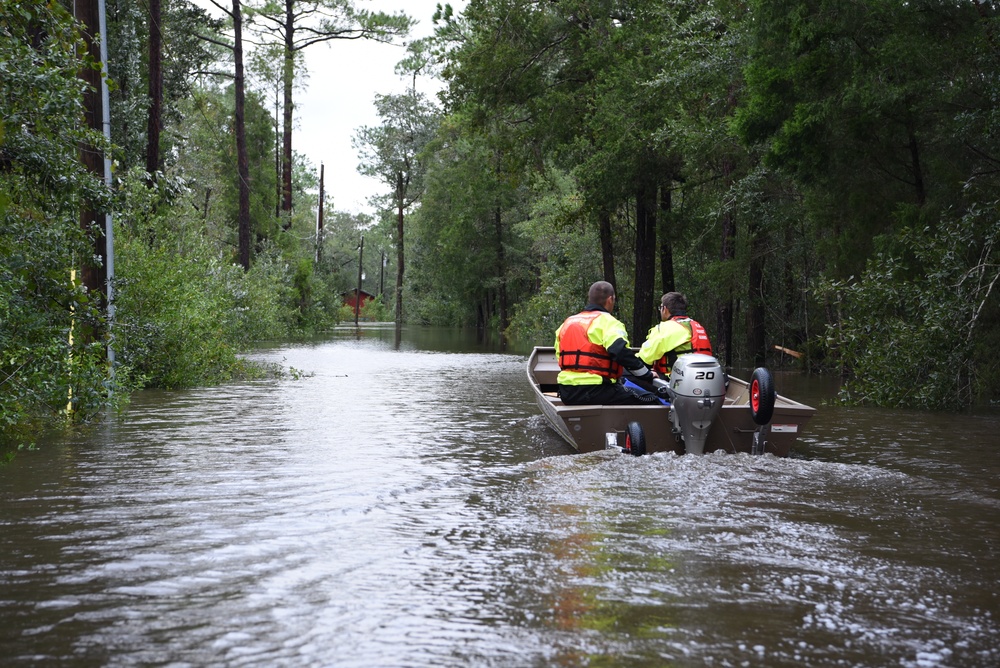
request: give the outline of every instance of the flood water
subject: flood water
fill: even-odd
[[[526,383],[524,355],[496,353],[454,333],[407,330],[398,346],[391,332],[377,329],[263,351],[257,356],[294,369],[290,377],[189,391],[139,393],[124,413],[82,433],[18,455],[0,474],[0,664],[15,666],[857,666],[1000,666],[1000,463],[1000,416],[847,409],[821,405],[836,389],[827,379],[775,372],[777,391],[819,408],[789,459],[735,455],[629,457],[611,452],[576,455],[544,424]]]

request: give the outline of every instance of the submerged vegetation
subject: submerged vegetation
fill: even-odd
[[[1000,235],[999,8],[994,2],[921,3],[881,0],[854,5],[813,0],[677,2],[471,0],[458,12],[440,6],[434,38],[412,41],[398,71],[412,81],[433,72],[446,83],[438,102],[412,92],[378,97],[379,126],[358,129],[359,170],[380,180],[385,191],[368,216],[338,212],[321,192],[317,167],[290,150],[294,125],[292,93],[301,82],[303,35],[404,40],[409,17],[356,11],[351,1],[299,0],[301,25],[284,23],[273,2],[216,3],[218,17],[186,0],[165,0],[145,6],[108,0],[110,144],[101,131],[97,50],[90,1],[0,0],[0,443],[25,444],[44,426],[92,419],[106,405],[142,387],[184,387],[219,382],[255,372],[239,355],[259,341],[314,334],[355,316],[343,303],[364,269],[377,295],[359,317],[419,324],[473,326],[523,342],[549,343],[560,320],[578,308],[590,282],[603,278],[617,285],[620,314],[637,346],[656,317],[653,307],[661,291],[683,290],[726,365],[786,363],[776,346],[801,352],[805,368],[843,375],[845,402],[953,409],[1000,399],[1000,261],[996,244]],[[114,278],[106,285],[105,222],[110,212],[115,237]],[[93,156],[110,157],[113,176],[107,184]]]

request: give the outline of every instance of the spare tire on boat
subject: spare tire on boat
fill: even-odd
[[[772,377],[769,371],[763,367],[759,367],[754,370],[750,383],[750,406],[754,423],[761,425],[765,425],[769,423],[772,417],[776,398],[776,394]]]
[[[641,456],[646,454],[646,441],[644,431],[640,423],[636,421],[628,422],[626,433],[626,443],[625,452],[637,456]]]

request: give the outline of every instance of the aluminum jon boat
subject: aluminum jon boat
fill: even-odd
[[[669,383],[657,380],[657,389],[663,403],[656,405],[620,406],[602,405],[564,405],[557,395],[557,377],[559,370],[554,347],[535,347],[527,360],[527,376],[542,412],[553,429],[579,453],[614,448],[636,455],[659,452],[699,454],[716,451],[787,456],[806,423],[815,413],[815,409],[776,394],[770,373],[762,367],[755,370],[750,382],[728,376],[714,357],[695,353],[680,356],[672,369]]]

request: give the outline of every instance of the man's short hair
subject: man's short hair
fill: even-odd
[[[688,305],[686,297],[682,294],[678,292],[668,292],[661,297],[661,306],[666,307],[672,315],[686,315],[687,305]]]
[[[589,289],[588,296],[588,301],[592,304],[603,305],[608,298],[616,294],[613,285],[606,281],[599,281],[592,284]]]

